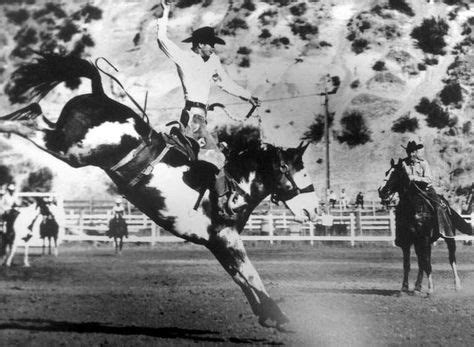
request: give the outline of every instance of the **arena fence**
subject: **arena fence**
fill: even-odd
[[[306,223],[298,223],[290,213],[259,215],[252,215],[245,228],[242,237],[243,241],[266,241],[272,244],[278,241],[306,241],[313,245],[315,241],[333,241],[348,242],[353,246],[357,242],[393,242],[395,234],[395,217],[392,209],[381,215],[365,215],[351,212],[347,215],[335,216],[331,226],[323,226],[321,219]],[[85,241],[102,242],[110,240],[105,235],[111,215],[107,214],[66,213],[67,226],[63,241]],[[161,242],[179,242],[183,240],[172,235],[160,228],[144,215],[138,214],[128,214],[124,216],[128,225],[130,237],[124,242],[134,242],[155,244]],[[458,235],[455,239],[468,241],[474,239],[466,235]],[[471,224],[474,220],[473,215],[465,215],[464,218]]]
[[[298,223],[287,209],[274,207],[270,204],[265,204],[250,217],[242,235],[243,241],[265,241],[271,244],[283,241],[296,242],[306,242],[313,244],[318,241],[347,242],[353,246],[358,242],[384,242],[393,243],[395,232],[395,219],[393,208],[387,209],[373,202],[366,205],[365,209],[356,209],[339,207],[331,210],[331,223],[324,223],[324,215],[314,221],[305,223]],[[108,223],[111,217],[110,211],[114,203],[110,201],[64,201],[59,193],[19,193],[22,198],[29,199],[40,197],[52,197],[60,206],[64,206],[66,214],[65,232],[61,237],[62,241],[71,242],[106,242],[111,241],[105,234],[108,228]],[[127,204],[125,218],[129,231],[129,237],[123,242],[147,243],[152,245],[163,242],[182,242],[183,240],[172,235],[156,225],[146,216],[131,206]],[[456,240],[472,241],[474,238],[466,235],[457,235]],[[43,243],[35,236],[31,241],[31,246],[38,246]],[[470,223],[474,225],[474,214],[462,216]]]

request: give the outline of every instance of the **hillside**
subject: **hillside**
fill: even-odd
[[[474,112],[473,85],[474,52],[472,48],[474,8],[462,5],[462,1],[406,1],[413,14],[391,8],[389,4],[405,2],[340,0],[302,1],[281,0],[189,1],[176,1],[170,22],[169,35],[176,43],[187,37],[192,29],[205,25],[217,26],[227,44],[216,48],[230,75],[264,101],[258,112],[265,141],[284,146],[296,146],[314,121],[315,116],[324,112],[324,98],[316,95],[324,91],[323,79],[326,74],[339,77],[340,85],[336,94],[330,97],[329,106],[334,115],[334,125],[331,132],[331,187],[338,192],[343,186],[352,198],[360,189],[373,199],[391,159],[405,156],[402,148],[411,138],[426,144],[426,155],[439,182],[439,189],[456,200],[455,191],[459,193],[473,182],[474,136],[471,126]],[[158,48],[156,42],[156,17],[161,13],[156,1],[125,1],[97,0],[92,2],[76,0],[64,6],[66,12],[73,12],[88,2],[103,11],[100,19],[80,22],[80,29],[92,38],[94,45],[84,50],[83,56],[108,58],[120,71],[116,75],[138,100],[143,100],[148,90],[148,111],[156,128],[179,115],[183,97],[175,67]],[[73,170],[47,157],[23,142],[11,139],[3,139],[25,158],[54,167],[57,173],[56,186],[75,196],[104,193],[105,181],[94,169]],[[461,85],[462,101],[441,106],[449,114],[450,124],[442,127],[431,127],[426,123],[427,116],[414,110],[421,98],[436,99],[449,81]],[[420,49],[410,34],[428,18],[444,19],[449,27],[444,39],[446,43],[445,54],[429,54]],[[12,57],[19,26],[6,18],[1,17],[0,24],[5,31],[1,36],[0,60],[5,64],[0,79],[3,89],[18,59]],[[342,130],[341,119],[353,112],[361,114],[370,134],[370,141],[360,145],[350,146],[337,140]],[[322,195],[325,180],[324,163],[324,144],[317,141],[307,151],[305,162],[310,168],[318,190]],[[63,87],[58,88],[42,102],[43,108],[54,120],[67,98],[88,90],[89,85],[84,83],[75,92]],[[215,88],[210,102],[224,102],[234,118],[242,117],[250,106]],[[413,132],[398,133],[391,130],[394,121],[407,114],[418,119],[418,128]],[[32,12],[42,8],[46,1],[32,1],[2,2],[3,11],[17,11],[22,8]],[[221,110],[209,114],[210,124],[233,122]],[[7,111],[19,107],[10,104],[6,95],[0,95],[0,106]],[[109,93],[122,102],[130,104],[115,86]],[[8,165],[19,161],[11,157],[3,157]],[[248,122],[257,126],[259,121],[255,118]],[[104,76],[104,84],[110,88],[109,80]],[[377,72],[373,65],[382,61]],[[78,183],[84,187],[84,191],[77,190]],[[470,44],[458,45],[467,39]]]

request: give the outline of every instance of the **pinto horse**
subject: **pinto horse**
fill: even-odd
[[[240,236],[252,211],[265,197],[272,195],[274,201],[284,201],[299,214],[304,209],[306,213],[313,214],[318,201],[314,195],[311,206],[301,204],[303,192],[315,191],[304,167],[302,157],[307,146],[302,144],[296,148],[285,149],[262,144],[257,152],[261,157],[253,160],[254,166],[246,166],[244,172],[229,161],[236,160],[243,164],[247,153],[235,154],[229,158],[228,171],[239,184],[247,185],[247,204],[225,213],[219,207],[216,194],[212,190],[198,191],[185,184],[183,177],[188,176],[193,167],[189,160],[191,154],[170,143],[167,134],[155,132],[149,125],[146,117],[140,116],[128,107],[109,98],[104,92],[99,72],[91,63],[76,57],[41,54],[36,61],[21,67],[13,73],[10,87],[25,100],[44,96],[61,82],[84,77],[91,80],[92,92],[74,97],[67,102],[55,124],[44,116],[39,104],[34,103],[0,119],[0,132],[10,132],[25,138],[55,157],[76,168],[91,165],[102,168],[116,184],[120,193],[158,225],[179,237],[208,248],[242,290],[261,325],[280,327],[289,320],[267,292],[259,275],[249,259]],[[195,206],[200,194],[204,193],[199,205]]]
[[[399,196],[399,202],[396,208],[396,245],[402,248],[404,274],[401,292],[409,292],[408,278],[410,269],[410,249],[413,244],[418,260],[418,273],[415,285],[415,292],[420,293],[422,288],[423,274],[426,273],[428,280],[428,292],[433,293],[434,289],[432,276],[431,255],[431,244],[440,238],[444,239],[447,245],[449,254],[449,261],[452,268],[456,290],[461,289],[461,283],[457,271],[455,252],[456,248],[454,233],[456,229],[468,235],[472,235],[471,226],[448,205],[447,201],[443,200],[449,210],[451,221],[442,228],[438,227],[436,212],[433,208],[434,201],[429,201],[421,188],[415,183],[410,181],[406,172],[403,168],[401,159],[396,163],[392,158],[390,170],[386,172],[387,177],[385,185],[379,189],[379,195],[383,203],[387,203],[396,192]]]

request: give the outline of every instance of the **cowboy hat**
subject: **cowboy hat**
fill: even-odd
[[[204,43],[213,44],[220,44],[224,45],[225,41],[220,38],[216,36],[214,29],[214,28],[207,26],[198,29],[192,32],[192,36],[189,37],[182,41],[187,43],[190,42]]]
[[[15,190],[16,188],[15,184],[11,183],[13,184],[9,184],[7,187],[7,190]]]
[[[409,154],[415,151],[424,147],[424,145],[422,144],[418,144],[414,141],[409,141],[406,147],[401,146],[406,150],[407,154]]]
[[[122,202],[122,198],[116,198],[115,201],[116,204],[121,204]]]

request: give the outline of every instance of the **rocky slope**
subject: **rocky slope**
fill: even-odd
[[[324,112],[324,98],[316,95],[324,91],[323,77],[327,74],[339,77],[340,85],[336,94],[330,97],[329,107],[335,114],[331,137],[331,185],[337,191],[344,187],[352,198],[361,189],[370,197],[375,197],[376,187],[381,184],[390,158],[404,156],[402,146],[412,139],[425,143],[427,156],[442,190],[456,198],[454,191],[473,182],[473,155],[474,135],[467,122],[472,121],[474,104],[472,97],[474,54],[471,48],[455,49],[460,42],[473,36],[466,28],[473,26],[474,9],[459,4],[450,6],[443,2],[406,1],[413,11],[413,16],[390,8],[387,1],[324,0],[318,1],[242,1],[181,1],[176,2],[169,28],[170,37],[178,42],[187,37],[193,28],[209,25],[219,28],[227,44],[216,47],[230,75],[242,85],[250,89],[264,101],[258,115],[247,123],[261,126],[265,141],[284,146],[296,146],[317,115]],[[103,11],[100,19],[80,24],[96,43],[84,52],[92,58],[106,56],[120,71],[116,74],[139,101],[148,90],[148,111],[155,126],[159,128],[167,121],[178,116],[183,98],[180,83],[173,65],[158,48],[156,42],[156,17],[160,11],[156,1],[128,1],[97,0],[90,3]],[[422,97],[432,100],[437,97],[449,79],[459,81],[462,88],[463,102],[447,106],[451,118],[457,117],[456,125],[439,129],[427,126],[426,116],[414,110]],[[72,192],[68,186],[79,181],[84,191],[73,190],[76,196],[104,192],[104,180],[94,183],[98,173],[90,169],[73,170],[42,155],[27,145],[15,141],[14,149],[20,149],[24,156],[38,158],[58,172],[56,187]],[[426,55],[415,43],[410,34],[414,28],[432,16],[445,19],[449,26],[444,55]],[[361,113],[370,132],[370,142],[351,147],[336,140],[342,130],[340,120],[353,110]],[[14,36],[19,27],[2,18],[1,26],[5,29],[0,54],[5,65],[1,80],[4,84],[14,67],[10,55],[15,46]],[[312,145],[305,158],[320,192],[324,190],[324,144],[319,142]],[[66,99],[90,87],[84,83],[75,92],[60,87],[44,100],[43,108],[54,119]],[[212,92],[212,100],[226,104],[233,118],[242,118],[250,106],[216,89]],[[393,122],[407,113],[418,119],[419,128],[414,132],[396,133],[391,130]],[[235,122],[220,110],[209,114],[211,124]],[[105,84],[116,99],[129,104],[117,88],[104,78]],[[32,1],[34,5],[24,3],[15,5],[19,8],[41,7],[44,2]],[[14,110],[5,96],[0,96],[0,102],[5,110]],[[71,9],[84,5],[85,0],[66,4]],[[373,67],[378,60],[384,62],[384,68],[376,72]],[[438,62],[432,65],[424,64],[427,58],[436,58]],[[4,10],[12,10],[13,5],[4,5]],[[453,71],[454,61],[460,62]]]

